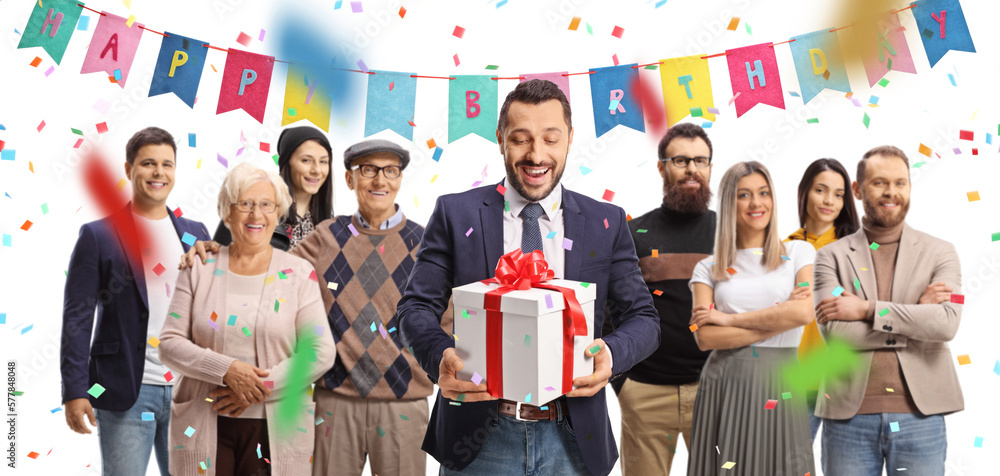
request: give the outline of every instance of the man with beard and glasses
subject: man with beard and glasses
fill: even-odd
[[[441,474],[506,475],[547,474],[608,475],[618,457],[609,419],[604,388],[612,374],[621,374],[652,353],[658,347],[660,330],[652,301],[642,279],[623,209],[567,190],[559,184],[573,137],[570,106],[563,92],[552,81],[534,80],[520,83],[507,97],[500,111],[496,138],[507,170],[504,182],[438,198],[396,313],[403,344],[408,345],[427,374],[440,387],[422,448],[441,463]],[[587,356],[593,358],[595,374],[573,380],[574,390],[539,407],[495,398],[488,393],[486,384],[458,380],[455,373],[465,365],[454,349],[457,338],[441,328],[441,319],[454,287],[491,278],[502,255],[519,249],[525,253],[541,249],[555,277],[596,284],[594,327],[596,340],[588,345]],[[605,305],[609,300],[616,303],[615,332],[601,334]]]
[[[710,353],[699,349],[688,326],[693,306],[688,284],[696,264],[713,253],[717,214],[707,208],[712,195],[709,185],[713,146],[703,128],[695,124],[682,123],[670,128],[659,142],[657,167],[663,179],[663,200],[661,206],[628,222],[635,245],[643,278],[660,317],[661,345],[651,356],[636,365],[622,378],[611,382],[618,396],[622,417],[622,475],[669,474],[679,436],[683,434],[685,443],[690,444],[693,408],[701,370]]]
[[[951,300],[951,292],[961,292],[960,261],[952,244],[909,227],[904,221],[909,208],[910,188],[908,160],[902,150],[888,145],[870,149],[859,163],[852,191],[864,206],[863,229],[823,248],[817,254],[815,269],[816,318],[824,338],[843,338],[858,349],[862,364],[844,375],[827,375],[818,393],[829,397],[818,399],[816,415],[823,418],[822,463],[825,475],[880,476],[884,468],[907,468],[907,474],[944,475],[946,448],[944,415],[964,409],[963,397],[947,342],[953,339],[959,327],[962,307]]]

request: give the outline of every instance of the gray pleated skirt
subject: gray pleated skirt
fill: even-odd
[[[703,367],[692,418],[693,426],[687,476],[723,475],[728,476],[803,476],[807,473],[814,473],[814,461],[805,394],[792,394],[791,398],[783,399],[782,393],[792,391],[782,382],[781,369],[784,364],[797,359],[797,348],[752,347],[713,351]],[[765,409],[769,400],[776,400],[775,409]],[[722,468],[730,462],[735,463],[730,469]]]

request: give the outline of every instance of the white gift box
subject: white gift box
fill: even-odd
[[[532,288],[527,290],[517,290],[501,295],[502,329],[502,393],[500,398],[538,406],[549,402],[565,394],[563,382],[565,305],[562,293],[554,290]],[[476,282],[453,289],[454,313],[454,331],[457,355],[464,361],[464,368],[456,374],[459,380],[476,381],[477,373],[484,383],[488,383],[487,340],[487,311],[483,308],[487,292],[499,288],[500,284]],[[587,346],[594,340],[594,302],[596,298],[596,284],[554,278],[541,284],[561,287],[573,290],[585,316],[587,334],[574,336],[572,355],[573,367],[572,378],[591,376],[594,371],[593,357],[586,355]]]

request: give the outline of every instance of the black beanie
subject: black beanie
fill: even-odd
[[[278,161],[279,170],[283,170],[289,163],[292,153],[304,142],[308,140],[314,140],[324,147],[332,159],[332,148],[325,134],[320,130],[316,128],[308,126],[301,126],[297,127],[290,127],[283,130],[280,135],[277,143]]]

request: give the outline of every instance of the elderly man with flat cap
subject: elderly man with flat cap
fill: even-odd
[[[433,385],[412,354],[401,343],[395,317],[396,307],[413,266],[424,228],[406,218],[395,201],[410,155],[405,149],[387,140],[368,140],[350,146],[344,153],[345,177],[348,188],[355,192],[359,209],[352,215],[341,216],[323,221],[291,252],[314,264],[338,353],[336,363],[317,383],[314,394],[316,416],[323,419],[316,432],[313,475],[360,475],[368,457],[373,475],[423,475],[426,470],[426,454],[419,448],[428,422],[427,397],[433,392]],[[442,321],[442,328],[451,329],[451,309]]]

